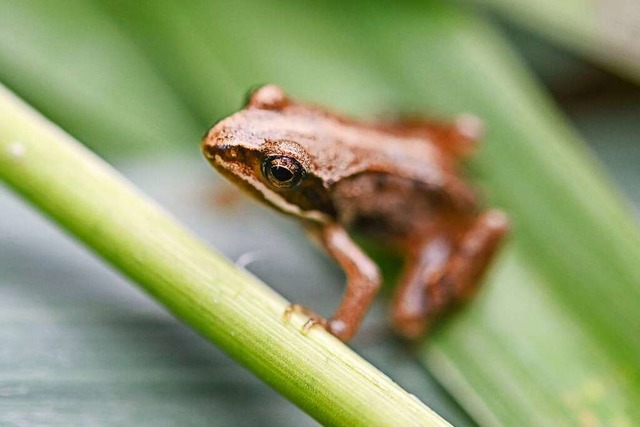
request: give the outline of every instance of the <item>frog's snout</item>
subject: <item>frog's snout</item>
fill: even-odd
[[[202,152],[212,166],[223,173],[229,170],[235,169],[234,165],[238,162],[240,153],[239,148],[230,142],[226,136],[224,131],[219,132],[214,128],[209,133],[202,143]]]
[[[228,144],[222,143],[214,144],[210,144],[205,142],[202,146],[202,150],[204,155],[209,161],[210,163],[215,164],[220,162],[220,160],[225,159],[234,151]]]
[[[213,161],[216,155],[219,155],[223,152],[229,149],[229,145],[228,145],[226,140],[223,136],[223,132],[220,131],[219,126],[216,125],[206,134],[202,141],[201,145],[201,149],[204,155],[209,161]]]

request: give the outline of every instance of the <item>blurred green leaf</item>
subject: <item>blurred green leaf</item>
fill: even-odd
[[[94,0],[103,5],[123,27],[128,29],[159,69],[167,69],[166,76],[192,105],[198,115],[207,119],[206,124],[238,109],[249,89],[268,82],[283,84],[289,91],[299,96],[313,98],[360,114],[375,113],[395,107],[391,100],[395,95],[388,83],[369,63],[369,53],[361,49],[363,40],[352,37],[352,31],[336,25],[346,5],[330,4],[309,5],[290,1],[269,1],[261,2],[243,1],[233,2],[197,0],[176,7],[158,8],[156,1],[142,0],[132,9],[129,2],[118,0],[110,1]],[[181,70],[173,71],[177,66],[167,66],[167,62],[174,62],[174,55],[179,55]],[[201,91],[198,97],[191,96],[195,91]],[[193,39],[196,43],[183,43]]]
[[[156,74],[154,70],[130,41],[107,16],[89,2],[81,0],[58,1],[18,0],[0,0],[0,80],[85,143],[99,152],[111,155],[137,151],[151,147],[163,151],[198,139],[202,135],[197,123],[179,101],[171,87]]]
[[[544,0],[533,2],[522,0],[472,0],[476,3],[489,6],[519,24],[543,35],[598,62],[603,66],[640,84],[640,46],[638,42],[638,30],[640,26],[640,4],[632,0],[566,0],[562,1]]]

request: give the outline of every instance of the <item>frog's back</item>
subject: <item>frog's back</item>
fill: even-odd
[[[313,161],[314,173],[326,182],[334,182],[364,172],[386,172],[407,177],[435,187],[443,185],[446,175],[456,174],[457,163],[427,137],[416,132],[402,134],[391,128],[386,129],[378,124],[359,121],[335,114],[323,108],[289,99],[272,87],[265,87],[255,94],[246,108],[231,118],[237,121],[237,131],[246,140],[255,140],[254,146],[258,146],[266,140],[290,140],[302,145]]]
[[[308,174],[317,178],[329,193],[339,222],[362,231],[377,230],[386,235],[400,235],[414,232],[418,223],[422,228],[442,212],[465,213],[476,209],[472,190],[458,174],[458,164],[442,149],[427,138],[414,132],[402,133],[373,124],[346,118],[315,106],[291,100],[275,87],[264,87],[254,95],[245,109],[225,121],[225,130],[250,147],[265,147],[265,141],[293,141],[306,151]]]

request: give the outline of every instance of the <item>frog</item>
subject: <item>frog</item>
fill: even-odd
[[[302,328],[305,333],[318,324],[342,341],[348,341],[355,335],[381,286],[382,280],[379,267],[353,237],[360,235],[383,244],[400,254],[403,263],[391,302],[391,324],[399,335],[412,341],[423,337],[442,316],[470,300],[477,290],[510,229],[509,217],[500,209],[484,209],[476,190],[465,174],[464,162],[476,151],[483,132],[483,123],[473,115],[463,114],[449,121],[415,118],[365,120],[347,117],[320,106],[291,98],[277,85],[269,84],[254,90],[241,110],[215,124],[203,138],[201,146],[205,158],[223,176],[253,198],[299,221],[307,232],[345,272],[346,290],[334,315],[329,320],[300,305],[292,304],[283,315],[288,319],[294,311],[310,316]]]

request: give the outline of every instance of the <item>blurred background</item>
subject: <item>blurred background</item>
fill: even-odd
[[[239,109],[249,88],[261,83],[276,82],[296,97],[312,100],[358,117],[422,113],[442,118],[467,111],[480,115],[489,125],[485,148],[469,168],[491,202],[508,210],[516,222],[516,236],[477,303],[438,330],[430,344],[406,345],[392,336],[386,324],[386,295],[379,300],[353,345],[354,349],[455,425],[585,425],[637,425],[640,390],[638,327],[639,276],[634,272],[633,253],[606,249],[600,242],[640,250],[620,216],[626,210],[636,217],[640,204],[640,64],[637,47],[640,10],[631,1],[528,4],[518,0],[361,2],[211,1],[176,2],[101,0],[0,0],[0,82],[105,159],[214,247],[233,259],[248,255],[255,260],[247,268],[289,299],[330,314],[340,300],[343,277],[340,270],[308,243],[294,223],[244,199],[222,201],[230,190],[202,159],[198,142],[213,122]],[[138,290],[22,202],[5,187],[0,187],[0,424],[9,426],[118,425],[313,425],[314,421],[177,321]],[[615,299],[602,296],[611,287],[618,289]],[[280,252],[276,258],[269,250],[276,242]]]

